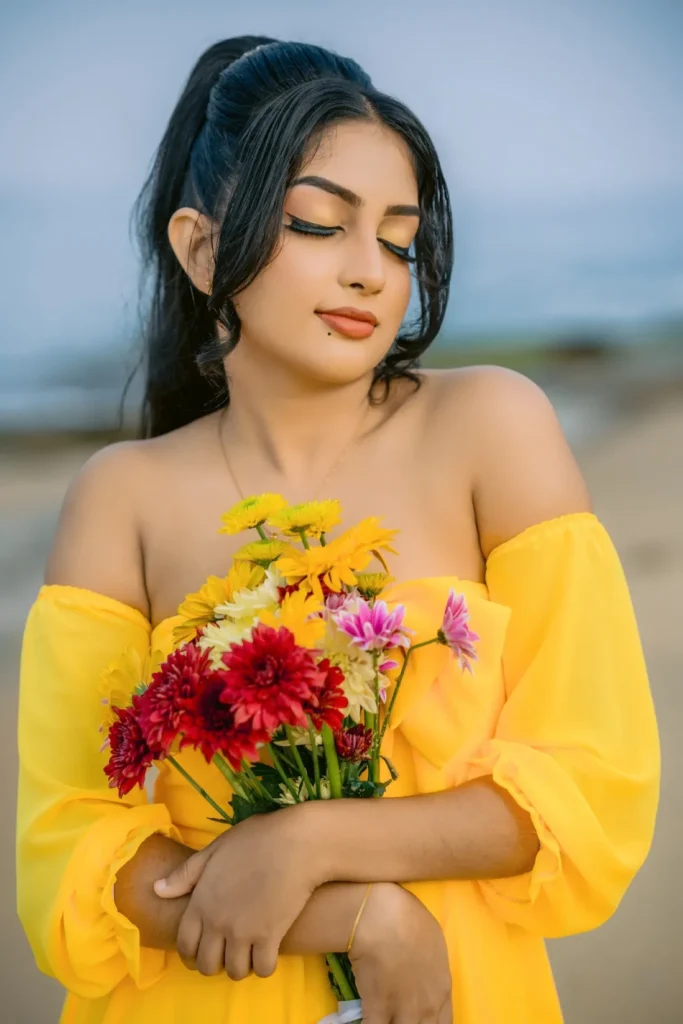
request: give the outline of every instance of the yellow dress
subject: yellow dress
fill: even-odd
[[[477,776],[490,775],[531,813],[542,844],[531,873],[508,880],[427,882],[409,886],[441,920],[450,953],[457,1024],[553,1024],[562,1018],[543,940],[595,928],[611,915],[649,850],[658,800],[659,754],[657,730],[637,628],[624,575],[610,539],[595,515],[580,512],[534,526],[497,548],[488,559],[486,585],[446,576],[393,584],[388,599],[405,604],[416,642],[435,634],[450,586],[467,594],[473,627],[480,637],[474,675],[462,674],[447,648],[429,645],[412,657],[385,744],[401,776],[389,792],[393,796],[442,790]],[[19,733],[18,910],[40,969],[58,979],[67,991],[61,1024],[146,1024],[205,1021],[214,1024],[314,1024],[334,1007],[321,957],[282,957],[273,977],[233,982],[224,975],[210,978],[186,970],[176,954],[141,948],[137,929],[116,909],[112,894],[116,873],[151,833],[160,832],[200,849],[221,827],[206,820],[210,810],[172,767],[160,770],[152,802],[138,789],[122,800],[106,785],[98,729],[102,714],[97,679],[122,648],[171,650],[173,618],[152,629],[141,613],[111,598],[71,586],[42,586],[26,622],[22,657]],[[191,749],[183,754],[184,764],[220,802],[229,798],[220,775]]]

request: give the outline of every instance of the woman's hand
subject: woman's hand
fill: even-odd
[[[259,977],[267,977],[275,971],[281,941],[321,880],[315,876],[315,858],[307,856],[306,833],[295,806],[266,815],[256,815],[228,830],[203,850],[193,855],[166,878],[155,883],[155,893],[167,899],[193,892],[178,929],[176,948],[186,966],[205,975],[215,975],[224,970],[234,980],[241,980],[254,971]]]
[[[424,906],[408,891],[391,883],[380,883],[373,886],[358,926],[350,954],[356,981],[363,1005],[363,1024],[452,1024],[451,978],[446,945],[440,925]]]

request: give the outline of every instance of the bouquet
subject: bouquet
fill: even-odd
[[[289,506],[280,495],[266,493],[241,501],[222,517],[222,533],[234,534],[254,528],[259,537],[238,549],[226,577],[212,576],[179,606],[172,653],[138,671],[139,684],[127,696],[111,671],[108,679],[107,762],[104,771],[121,796],[145,782],[146,772],[156,763],[167,761],[195,787],[226,827],[303,800],[381,797],[397,775],[392,763],[382,753],[382,744],[410,657],[418,648],[435,643],[448,646],[464,670],[472,671],[477,635],[469,629],[466,599],[451,589],[433,638],[412,645],[403,604],[389,608],[381,593],[392,581],[382,552],[397,553],[390,543],[397,531],[382,528],[377,517],[369,517],[328,542],[325,534],[341,521],[341,504],[333,499]],[[228,781],[232,794],[228,808],[220,806],[187,772],[175,755],[187,746],[197,749]],[[332,986],[347,1021],[360,1018],[360,1001],[347,954],[330,954],[326,957]],[[374,556],[385,571],[364,572]]]

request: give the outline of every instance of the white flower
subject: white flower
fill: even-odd
[[[352,643],[348,634],[338,628],[331,616],[326,623],[326,632],[320,647],[323,656],[329,658],[331,664],[340,668],[344,674],[343,690],[348,702],[347,715],[360,724],[362,710],[375,715],[378,711],[374,693],[375,672],[372,653],[364,651]],[[382,676],[379,684],[382,686]]]
[[[215,607],[215,614],[220,617],[232,619],[237,621],[251,618],[254,625],[257,621],[259,612],[266,609],[274,610],[279,603],[278,587],[285,584],[278,569],[271,567],[266,570],[266,575],[261,584],[254,588],[245,588],[233,594],[233,600]]]
[[[232,643],[239,643],[246,639],[250,639],[254,622],[251,618],[236,622],[228,619],[224,619],[217,623],[208,624],[204,629],[203,635],[198,639],[198,647],[202,650],[210,650],[210,665],[214,668],[224,667],[222,660],[222,654],[230,649]]]

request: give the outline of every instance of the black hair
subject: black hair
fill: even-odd
[[[375,369],[370,395],[378,381],[384,382],[386,398],[392,378],[408,377],[419,387],[418,360],[437,335],[445,313],[452,263],[452,220],[447,187],[432,142],[419,120],[401,103],[375,89],[369,77],[356,62],[314,45],[243,36],[216,43],[199,58],[177,103],[133,211],[143,263],[141,300],[146,303],[142,329],[145,382],[141,427],[142,436],[156,436],[193,421],[230,401],[223,360],[239,341],[240,325],[232,299],[251,283],[272,258],[281,235],[282,211],[286,192],[325,129],[342,121],[362,120],[378,122],[397,133],[409,146],[417,179],[421,221],[415,241],[415,276],[419,293],[419,310],[413,322],[404,326],[386,356]],[[174,211],[187,204],[212,217],[219,226],[211,296],[195,288],[172,250],[166,230]],[[229,341],[219,340],[217,321],[228,330]]]

